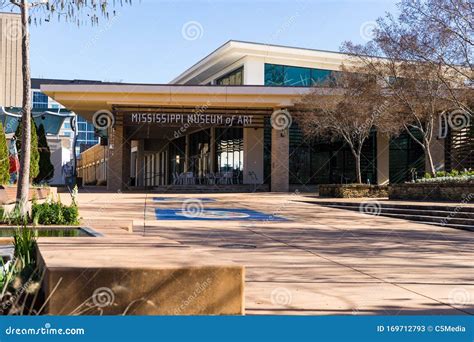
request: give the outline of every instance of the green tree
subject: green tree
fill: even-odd
[[[29,156],[30,154],[29,180],[30,182],[38,176],[39,172],[39,163],[40,155],[38,149],[38,139],[36,126],[33,120],[33,124],[31,126],[30,151]],[[20,158],[24,152],[22,148],[22,131],[23,133],[22,123],[20,123],[17,128],[16,132],[17,142],[17,148]],[[20,167],[20,173],[21,171],[21,165]]]
[[[9,182],[10,177],[9,170],[9,155],[6,138],[5,133],[3,127],[3,126],[0,122],[0,183],[1,185],[8,184]]]
[[[38,183],[43,183],[49,181],[53,177],[54,173],[54,167],[51,161],[51,154],[49,146],[47,141],[46,134],[43,124],[40,124],[38,131],[38,139],[39,161],[39,173],[35,179],[35,183],[40,184]]]

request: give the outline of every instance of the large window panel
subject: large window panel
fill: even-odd
[[[286,86],[302,86],[302,87],[311,85],[311,69],[307,68],[297,67],[286,67],[285,65],[284,69],[285,73],[285,77],[284,84]]]
[[[230,72],[221,77],[216,80],[216,84],[219,85],[242,85],[243,83],[243,67],[240,67],[240,68]]]
[[[216,171],[221,173],[226,172],[233,172],[234,180],[238,183],[242,183],[243,177],[243,128],[216,128],[216,165]]]
[[[326,82],[330,79],[334,72],[330,70],[316,69],[312,69],[311,72],[311,79],[312,85],[318,85],[322,84]]]
[[[332,76],[336,74],[338,71],[319,69],[291,66],[271,64],[265,64],[265,78],[264,83],[268,86],[294,86],[307,87],[315,85],[320,85],[330,80]]]
[[[274,86],[280,86],[284,85],[285,77],[284,71],[284,67],[281,65],[269,64],[265,64],[265,85]]]

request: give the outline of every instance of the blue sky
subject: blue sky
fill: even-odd
[[[305,1],[291,0],[202,0],[186,1],[134,0],[134,5],[117,8],[118,16],[110,21],[102,21],[99,26],[85,26],[79,28],[75,25],[55,21],[32,27],[31,34],[32,77],[76,79],[152,83],[167,83],[187,68],[230,39],[337,51],[344,40],[363,43],[373,21],[387,11],[396,12],[395,0],[343,0],[337,1],[309,0]]]

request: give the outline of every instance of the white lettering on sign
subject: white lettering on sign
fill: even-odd
[[[179,114],[165,113],[167,114],[159,113],[131,113],[130,119],[132,124],[156,124],[167,125],[176,124],[199,125],[209,125],[224,126],[222,125],[230,126],[234,125],[241,126],[248,126],[253,124],[253,115],[231,115],[233,116],[214,114]]]

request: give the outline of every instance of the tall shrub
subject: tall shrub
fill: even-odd
[[[5,133],[3,127],[3,126],[0,122],[0,185],[3,185],[8,183],[10,178],[9,171],[9,156],[6,138]]]
[[[51,161],[51,154],[49,146],[47,141],[46,134],[43,124],[40,124],[38,131],[38,139],[39,161],[39,173],[35,179],[34,178],[35,183],[43,183],[49,181],[53,177],[54,173],[54,167]]]
[[[31,139],[30,162],[30,172],[29,174],[30,182],[38,176],[39,172],[39,161],[40,157],[38,149],[38,138],[37,133],[36,126],[33,121],[30,132],[31,132]],[[22,147],[22,138],[21,136],[23,131],[22,127],[22,123],[20,123],[17,128],[16,132],[17,142],[17,147],[19,155],[21,156],[23,152]]]

